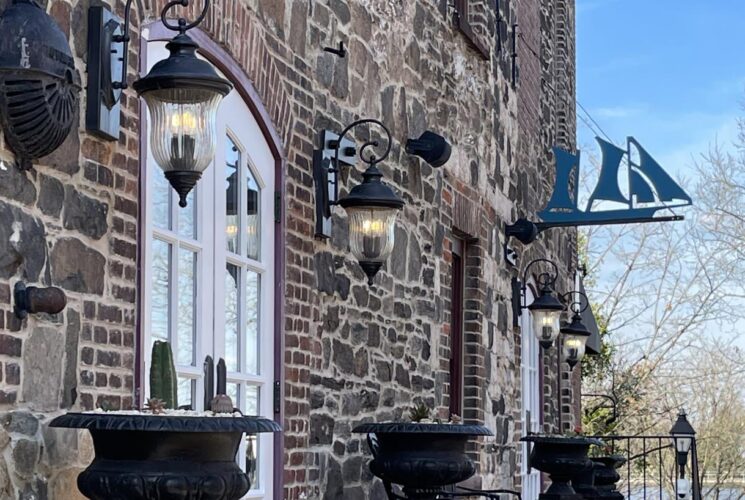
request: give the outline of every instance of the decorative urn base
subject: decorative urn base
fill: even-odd
[[[616,470],[626,463],[626,458],[621,455],[610,455],[612,456],[601,457],[592,459],[595,464],[595,483],[597,491],[597,498],[617,500],[623,500],[624,496],[617,490],[616,485],[621,478],[620,473]]]
[[[594,463],[587,457],[590,445],[602,445],[601,441],[592,438],[555,436],[529,435],[520,440],[533,443],[530,459],[530,466],[549,475],[552,483],[545,493],[539,496],[539,500],[585,500],[584,496],[576,492],[570,483],[573,478],[586,471],[590,471]]]
[[[190,417],[108,414],[68,414],[52,420],[51,427],[84,428],[90,430],[95,450],[95,458],[88,468],[78,476],[78,487],[81,493],[92,500],[238,500],[250,490],[250,478],[236,465],[235,458],[244,433],[278,432],[282,429],[273,421],[257,417]]]
[[[471,477],[475,472],[475,465],[466,452],[466,444],[472,437],[493,435],[483,426],[471,425],[403,423],[372,423],[358,426],[352,432],[368,434],[368,443],[374,458],[369,465],[371,472],[386,483],[400,484],[407,499],[426,500],[437,500],[445,487],[461,482]]]

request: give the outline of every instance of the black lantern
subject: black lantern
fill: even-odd
[[[211,64],[197,57],[196,52],[199,46],[185,33],[200,24],[209,10],[210,1],[206,0],[202,12],[194,22],[188,24],[186,19],[180,17],[175,24],[167,19],[168,11],[177,6],[187,7],[190,0],[172,0],[165,5],[161,13],[161,19],[165,27],[178,33],[166,46],[170,53],[169,57],[156,63],[148,74],[135,82],[132,86],[147,103],[151,118],[150,143],[153,156],[180,198],[179,205],[185,208],[187,196],[213,159],[215,147],[217,110],[221,101],[232,89],[232,85],[218,74]],[[129,17],[132,0],[127,0],[123,34],[112,36],[112,43],[124,43],[122,60],[124,69],[121,74],[126,75],[129,37]],[[126,76],[121,81],[112,83],[113,88],[127,88]]]
[[[678,464],[680,471],[680,478],[685,478],[684,473],[688,455],[694,442],[696,433],[694,429],[688,421],[686,413],[682,408],[679,413],[676,421],[670,431],[673,445],[676,451]]]
[[[317,222],[316,234],[320,237],[327,237],[328,220],[331,215],[331,206],[341,205],[347,212],[349,224],[349,239],[350,249],[368,278],[368,284],[372,285],[375,276],[390,255],[394,247],[395,223],[398,211],[406,204],[387,184],[382,182],[383,175],[377,165],[388,157],[392,144],[391,134],[384,124],[374,119],[363,119],[354,122],[344,129],[338,136],[327,131],[323,135],[324,149],[316,152],[314,160],[314,175],[316,184]],[[353,142],[344,137],[354,128],[364,124],[374,124],[384,130],[387,142],[386,148],[381,156],[377,157],[370,149],[380,146],[376,139],[365,142],[358,152]],[[343,166],[353,166],[358,155],[360,160],[369,165],[362,175],[363,181],[358,185],[353,187],[346,197],[339,199],[339,172]]]
[[[8,145],[15,154],[19,168],[25,170],[31,168],[32,161],[52,153],[63,143],[72,129],[77,126],[78,120],[80,81],[66,37],[54,20],[33,0],[13,0],[12,4],[0,15],[0,123]]]
[[[580,300],[573,302],[569,309],[574,311],[570,322],[562,326],[560,331],[563,336],[562,353],[571,370],[579,363],[585,355],[586,345],[591,333],[587,328],[582,321],[581,313],[588,308],[589,303],[585,294],[578,291],[568,293],[567,295],[576,295],[585,299],[584,307]]]
[[[376,165],[386,159],[391,151],[392,139],[389,131],[379,120],[367,119],[357,121],[348,126],[340,135],[339,146],[346,134],[356,126],[366,123],[372,123],[379,126],[386,132],[388,146],[379,160],[373,152],[365,159],[364,152],[369,147],[378,147],[378,142],[374,140],[365,143],[360,150],[360,159],[369,166],[363,174],[363,182],[352,188],[349,194],[336,202],[346,210],[349,221],[349,231],[350,249],[368,278],[368,284],[372,285],[374,277],[392,252],[395,240],[395,224],[397,213],[406,203],[387,185],[382,182],[383,175]],[[336,165],[338,166],[339,145],[336,149]]]
[[[532,316],[534,333],[538,339],[542,348],[547,349],[551,347],[558,336],[561,328],[560,321],[561,315],[565,308],[557,296],[554,288],[558,273],[558,268],[555,263],[547,259],[536,259],[528,264],[524,271],[522,285],[516,280],[516,285],[520,287],[518,291],[521,296],[520,300],[522,305],[517,305],[514,311],[517,316],[521,315],[521,309],[530,309]],[[541,273],[538,277],[539,295],[531,304],[527,306],[527,285],[528,273],[531,267],[539,263],[546,263],[553,267],[554,273]]]

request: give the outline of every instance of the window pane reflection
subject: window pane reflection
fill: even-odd
[[[171,203],[172,189],[168,181],[159,169],[154,169],[151,176],[152,181],[153,203],[153,208],[152,212],[153,222],[156,227],[171,230]]]
[[[226,384],[226,393],[231,399],[235,408],[240,408],[239,393],[239,384],[235,383],[230,383]]]
[[[252,386],[250,385],[246,387],[246,404],[244,414],[251,416],[258,416],[260,411],[259,402],[259,396],[260,388],[257,386]]]
[[[165,340],[169,340],[169,319],[170,303],[169,298],[170,284],[171,249],[169,244],[156,239],[152,241],[153,253],[152,259],[153,277],[151,301],[151,335],[154,339]]]
[[[194,239],[197,239],[196,214],[198,200],[196,202],[196,188],[190,192],[187,197],[187,207],[183,208],[179,207],[178,212],[179,234],[186,237]]]
[[[178,380],[177,392],[178,402],[177,407],[185,406],[187,405],[194,409],[194,397],[196,386],[196,381],[192,379],[180,377]]]
[[[246,360],[246,369],[249,374],[258,374],[259,370],[259,353],[260,349],[259,340],[259,318],[260,296],[260,276],[256,273],[251,271],[247,271],[246,276],[246,320],[245,324],[246,332],[246,348],[245,352]]]
[[[234,253],[240,253],[239,243],[240,215],[240,183],[239,174],[240,170],[241,154],[236,144],[232,141],[230,137],[226,137],[226,150],[225,154],[226,158],[225,172],[226,186],[226,229],[227,251]]]
[[[196,254],[188,250],[179,249],[178,276],[179,283],[178,290],[178,351],[176,357],[178,364],[194,365],[194,341],[196,329],[195,319],[196,295]]]
[[[259,259],[260,239],[260,196],[258,184],[250,168],[246,165],[245,169],[247,178],[247,210],[246,227],[247,257],[257,260]]]
[[[239,315],[240,268],[232,264],[227,264],[225,278],[225,339],[226,363],[228,371],[239,371]]]

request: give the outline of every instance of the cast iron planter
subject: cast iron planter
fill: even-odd
[[[250,488],[249,478],[236,464],[235,459],[243,434],[251,434],[281,431],[281,427],[273,421],[257,417],[184,417],[153,415],[92,414],[70,413],[54,419],[50,425],[56,427],[89,429],[93,439],[95,454],[94,462],[78,476],[78,489],[87,497],[94,500],[235,500],[241,498]]]
[[[595,470],[595,484],[597,491],[597,498],[619,500],[623,500],[624,496],[616,489],[616,483],[622,478],[617,470],[626,462],[626,458],[621,455],[609,455],[611,456],[592,458],[596,465]]]
[[[402,486],[404,492],[409,499],[435,499],[443,491],[443,487],[461,482],[471,477],[475,472],[475,465],[466,452],[466,445],[469,439],[478,436],[489,436],[493,435],[486,427],[474,425],[401,423],[371,423],[358,426],[352,432],[368,434],[368,443],[374,458],[369,465],[371,472],[386,483],[394,483]]]
[[[583,496],[577,493],[569,483],[572,478],[583,472],[592,469],[593,463],[587,456],[590,445],[599,445],[603,443],[595,438],[529,435],[520,440],[533,443],[530,459],[530,467],[549,474],[551,479],[552,483],[546,492],[540,495],[540,500],[583,500]]]
[[[571,485],[575,492],[580,495],[585,499],[595,499],[598,495],[598,491],[595,485],[595,471],[603,465],[593,462],[591,467],[588,468],[578,474],[571,479]]]

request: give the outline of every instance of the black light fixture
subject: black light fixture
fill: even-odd
[[[337,136],[327,131],[323,133],[324,149],[317,151],[314,160],[314,175],[316,183],[316,236],[321,237],[328,237],[330,228],[329,221],[332,205],[340,205],[347,211],[349,225],[349,240],[350,248],[368,278],[368,284],[372,285],[374,277],[390,255],[394,246],[395,224],[397,212],[406,204],[388,185],[382,182],[383,174],[378,168],[378,164],[387,158],[391,150],[392,142],[391,134],[382,122],[374,119],[363,119],[354,122],[347,127]],[[380,146],[377,140],[366,141],[359,150],[359,159],[369,165],[362,175],[363,181],[351,189],[346,197],[339,199],[338,194],[339,185],[338,178],[342,166],[354,165],[357,155],[355,144],[345,138],[347,133],[356,127],[365,124],[377,125],[385,132],[387,147],[378,159],[374,152],[366,150]]]
[[[55,22],[38,3],[32,0],[14,0],[0,16],[0,124],[8,145],[15,154],[20,170],[29,170],[32,166],[32,161],[52,153],[61,145],[78,122],[80,80],[66,36]]]
[[[219,104],[232,88],[230,82],[218,75],[214,67],[209,63],[197,57],[196,52],[199,47],[186,32],[202,23],[210,7],[210,0],[205,0],[202,12],[192,23],[181,17],[175,23],[167,19],[168,12],[176,6],[189,6],[189,0],[172,0],[166,4],[161,12],[161,20],[165,27],[178,33],[166,46],[170,53],[169,57],[156,63],[147,75],[136,81],[133,85],[138,94],[147,103],[151,118],[150,143],[152,155],[179,196],[179,206],[186,207],[186,198],[213,159],[216,141],[216,120]],[[110,64],[110,54],[115,45],[122,44],[120,60],[122,64],[121,79],[117,81],[112,80],[105,94],[112,90],[127,88],[126,70],[128,66],[129,22],[132,0],[126,0],[124,24],[120,32],[100,39],[110,45],[99,52],[103,58],[102,65]]]
[[[587,328],[582,321],[581,313],[587,309],[589,305],[589,301],[584,293],[577,291],[573,291],[564,296],[576,295],[580,299],[571,303],[570,308],[574,312],[570,322],[562,326],[560,331],[563,336],[562,353],[571,370],[583,359],[586,351],[586,345],[591,333]],[[583,306],[581,298],[586,299]]]
[[[694,441],[696,432],[689,422],[685,411],[682,408],[679,412],[677,419],[670,431],[673,445],[676,451],[678,465],[679,469],[680,479],[685,479],[685,468],[688,456]]]
[[[450,145],[444,137],[429,130],[423,133],[418,139],[409,139],[406,143],[405,149],[408,154],[418,156],[434,168],[442,167],[450,158],[452,150]]]
[[[524,270],[522,282],[517,279],[513,280],[513,311],[515,319],[522,314],[522,309],[527,309],[531,311],[533,323],[533,330],[542,348],[547,349],[551,348],[561,329],[560,321],[561,315],[565,308],[555,292],[555,285],[558,275],[558,268],[555,263],[547,259],[537,259],[530,262]],[[554,273],[542,272],[538,277],[539,296],[529,305],[527,305],[527,289],[528,273],[531,267],[540,263],[549,264],[553,269]]]

